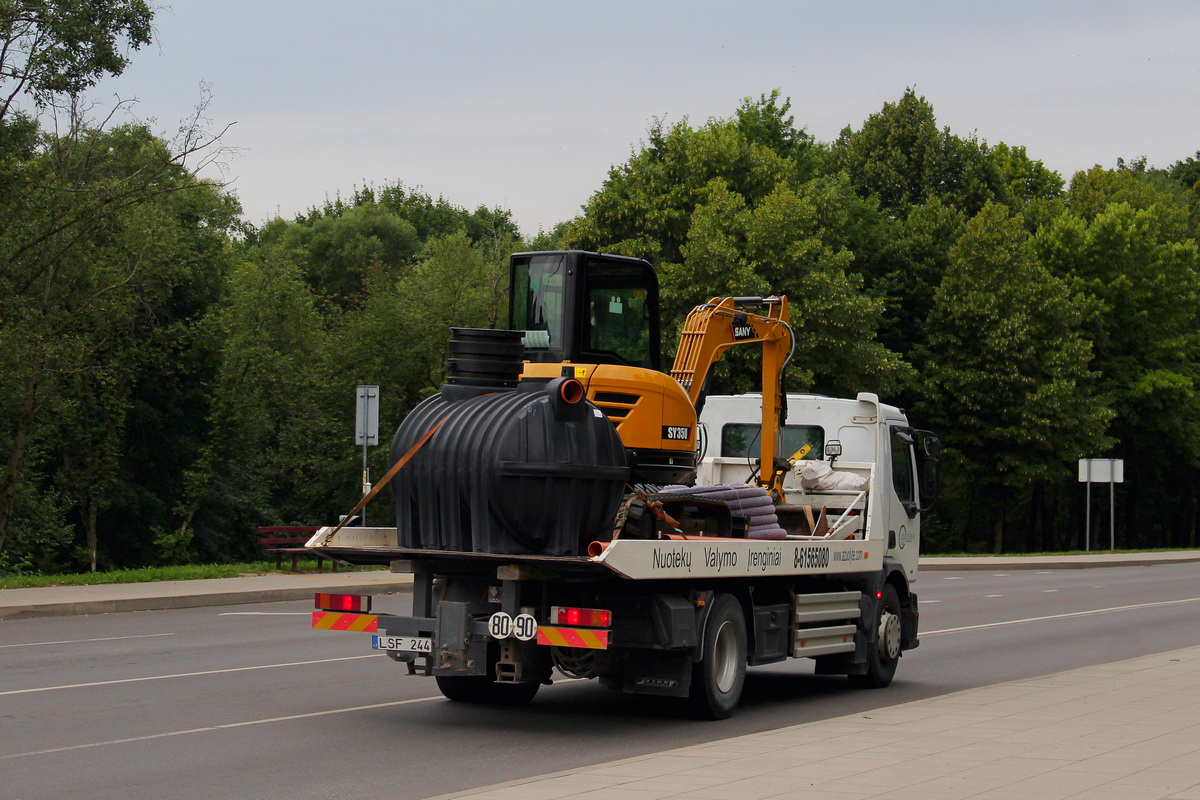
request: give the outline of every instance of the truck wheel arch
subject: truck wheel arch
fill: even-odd
[[[704,638],[712,608],[716,598],[720,593],[710,589],[703,592],[705,599],[704,605],[698,608],[696,625],[697,641],[691,652],[691,660],[695,663],[700,661],[703,657]],[[746,627],[746,636],[748,653],[754,652],[754,626],[752,597],[744,587],[730,587],[722,593],[731,595],[739,604]]]

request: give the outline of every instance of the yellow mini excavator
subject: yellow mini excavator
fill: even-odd
[[[511,329],[525,332],[522,380],[572,377],[583,383],[588,398],[612,420],[625,448],[632,483],[667,484],[691,482],[696,470],[697,417],[709,371],[727,348],[741,344],[762,345],[762,437],[758,483],[782,501],[781,478],[788,464],[778,458],[778,435],[782,425],[782,374],[794,349],[786,297],[718,297],[694,308],[686,319],[670,374],[661,371],[658,279],[652,266],[642,259],[580,251],[518,253],[511,258]]]

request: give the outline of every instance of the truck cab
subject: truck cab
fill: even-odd
[[[907,583],[916,581],[922,511],[928,510],[937,492],[937,439],[931,433],[912,428],[902,409],[881,402],[876,394],[862,392],[854,400],[791,392],[787,397],[787,412],[777,451],[784,457],[793,455],[796,465],[784,478],[785,507],[810,509],[814,522],[825,516],[825,536],[886,541],[885,560],[901,571]],[[755,469],[759,443],[762,397],[760,393],[708,396],[700,417],[700,456],[696,482],[704,485],[745,483]],[[824,459],[834,471],[866,479],[860,488],[806,488],[800,479],[804,465]]]

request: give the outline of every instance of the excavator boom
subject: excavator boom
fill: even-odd
[[[700,399],[704,384],[712,367],[725,351],[735,345],[760,343],[762,347],[762,393],[761,458],[758,482],[782,500],[782,490],[775,466],[778,450],[782,396],[782,374],[794,348],[793,334],[789,322],[789,311],[786,297],[728,297],[712,299],[689,312],[680,336],[679,347],[670,374],[683,387],[694,407]],[[765,309],[765,313],[756,313],[750,308]]]

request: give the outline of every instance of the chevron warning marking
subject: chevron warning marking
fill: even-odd
[[[378,615],[322,611],[314,611],[312,618],[312,628],[326,630],[365,632],[377,633]]]
[[[542,645],[596,649],[607,649],[608,645],[609,631],[588,629],[545,626],[539,626],[537,633],[537,644]]]

